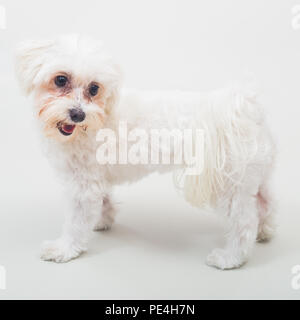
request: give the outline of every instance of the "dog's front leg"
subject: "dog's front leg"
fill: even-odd
[[[53,241],[47,241],[43,243],[42,248],[41,257],[43,260],[59,262],[66,262],[79,256],[83,252],[87,250],[87,245],[92,231],[98,218],[102,208],[103,198],[101,194],[99,196],[89,192],[88,190],[84,190],[82,194],[74,198],[73,203],[73,209],[67,217],[63,229],[61,237]]]

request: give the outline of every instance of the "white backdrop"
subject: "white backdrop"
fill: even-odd
[[[94,0],[76,1],[0,0],[0,4],[6,7],[7,28],[0,31],[0,204],[0,265],[5,265],[7,272],[7,290],[0,290],[0,298],[227,298],[300,298],[300,292],[291,288],[291,268],[300,262],[300,191],[298,186],[300,157],[299,144],[300,92],[299,87],[300,65],[300,29],[293,28],[291,10],[300,0],[204,0]],[[68,32],[88,33],[103,41],[123,68],[126,86],[150,89],[208,90],[222,86],[235,79],[240,79],[248,70],[254,74],[261,89],[261,101],[265,105],[269,121],[278,142],[279,155],[274,180],[274,187],[278,202],[278,234],[272,243],[256,246],[253,257],[245,267],[237,271],[221,272],[204,265],[205,257],[214,246],[222,244],[221,226],[214,217],[191,208],[175,193],[170,176],[148,178],[135,185],[116,189],[117,200],[122,201],[116,227],[109,233],[95,235],[89,253],[68,264],[58,265],[38,261],[38,246],[42,240],[55,238],[59,234],[63,213],[67,208],[62,189],[41,153],[35,133],[29,103],[20,93],[13,76],[13,50],[19,41],[29,38],[40,38]]]

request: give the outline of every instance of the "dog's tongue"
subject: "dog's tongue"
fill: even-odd
[[[63,131],[70,134],[74,131],[75,127],[75,125],[63,124],[62,129]]]

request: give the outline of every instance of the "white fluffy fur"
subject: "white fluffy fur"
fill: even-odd
[[[22,86],[28,94],[32,94],[37,114],[49,97],[54,99],[46,112],[46,116],[40,117],[42,130],[46,130],[48,153],[49,159],[63,176],[74,210],[69,213],[64,226],[62,235],[58,240],[47,242],[43,245],[41,257],[45,260],[65,262],[78,256],[87,249],[88,240],[92,230],[101,230],[110,228],[114,220],[115,210],[111,200],[112,187],[122,183],[135,181],[152,172],[164,172],[178,169],[173,165],[110,165],[100,166],[96,160],[96,151],[98,144],[95,140],[97,129],[104,128],[117,129],[120,120],[126,120],[130,128],[158,129],[163,128],[201,128],[205,132],[204,151],[204,170],[200,176],[186,176],[183,182],[177,170],[175,175],[176,186],[181,189],[186,200],[193,205],[199,207],[208,206],[214,208],[228,219],[230,227],[224,249],[214,249],[207,259],[207,264],[223,269],[239,267],[246,261],[256,240],[268,240],[273,232],[273,211],[272,200],[269,193],[269,181],[274,155],[274,146],[261,109],[252,91],[241,87],[234,86],[209,93],[167,92],[157,92],[130,90],[121,90],[121,77],[119,69],[96,41],[89,38],[73,35],[47,41],[26,42],[20,46],[17,57],[17,72]],[[103,110],[91,102],[85,102],[80,91],[80,86],[76,87],[79,93],[72,96],[59,97],[48,92],[45,86],[57,72],[66,72],[81,79],[82,83],[97,81],[104,87],[103,100]],[[67,119],[67,110],[77,102],[87,115],[83,128],[77,127],[73,137],[63,137],[53,125],[53,119]],[[96,121],[95,112],[103,116],[100,122]]]

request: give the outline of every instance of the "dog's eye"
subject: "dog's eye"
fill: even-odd
[[[91,96],[96,96],[98,94],[99,86],[95,84],[92,84],[89,88],[89,92]]]
[[[63,87],[67,84],[68,80],[66,76],[65,76],[60,75],[56,77],[55,80],[55,84],[59,87]]]

